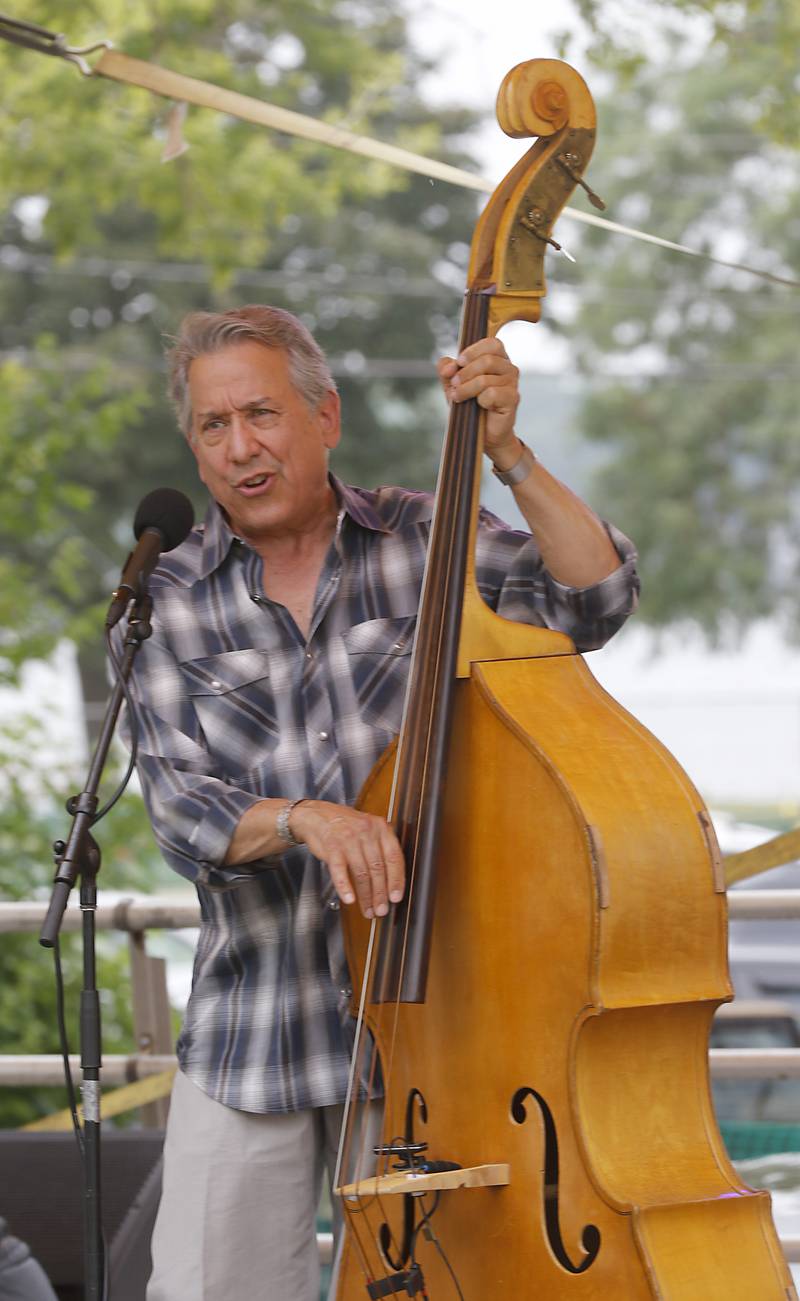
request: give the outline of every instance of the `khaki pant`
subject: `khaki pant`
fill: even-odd
[[[315,1220],[324,1168],[332,1181],[342,1116],[341,1105],[275,1116],[236,1111],[213,1100],[178,1072],[175,1079],[165,1142],[163,1191],[152,1241],[153,1271],[147,1290],[147,1301],[320,1301],[320,1279]],[[339,1199],[333,1198],[335,1243],[341,1226]],[[376,1105],[369,1126],[378,1128],[380,1113]]]

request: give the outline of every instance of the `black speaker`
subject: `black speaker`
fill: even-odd
[[[0,1210],[12,1234],[26,1242],[48,1276],[61,1301],[79,1301],[83,1296],[83,1188],[81,1162],[72,1132],[0,1131]],[[160,1195],[163,1130],[122,1131],[108,1129],[101,1133],[101,1211],[108,1261],[111,1301],[144,1301],[146,1284],[150,1269],[150,1239]]]

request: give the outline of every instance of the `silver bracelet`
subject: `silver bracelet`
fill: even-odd
[[[290,817],[295,808],[309,797],[302,797],[286,803],[279,812],[276,819],[276,832],[280,839],[290,846],[298,846],[304,843],[296,838],[291,829],[289,822]]]
[[[501,470],[493,465],[492,472],[499,481],[507,486],[514,486],[524,481],[531,472],[538,459],[532,450],[520,441],[522,450],[517,461],[508,470]]]

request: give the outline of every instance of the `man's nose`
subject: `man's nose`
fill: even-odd
[[[257,437],[257,432],[244,415],[235,413],[231,420],[228,437],[228,454],[231,460],[239,462],[249,461],[261,451],[261,445]]]

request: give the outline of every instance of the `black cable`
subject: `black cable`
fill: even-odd
[[[437,1210],[440,1198],[440,1193],[437,1189],[434,1194],[434,1202],[430,1210],[426,1212],[423,1195],[418,1200],[423,1213],[413,1231],[409,1245],[411,1264],[418,1264],[416,1257],[416,1241],[421,1230],[426,1229],[426,1237],[433,1232],[430,1226],[430,1220]]]
[[[115,676],[119,684],[128,708],[128,717],[130,732],[130,752],[128,765],[124,775],[113,794],[106,803],[93,817],[92,826],[100,821],[118,801],[124,792],[131,777],[135,766],[138,749],[139,729],[135,705],[112,642],[110,629],[105,629],[105,638],[107,651]]]
[[[465,1301],[463,1293],[458,1282],[456,1275],[443,1249],[439,1240],[431,1229],[431,1240],[436,1248],[444,1263],[452,1279],[459,1301]]]
[[[465,1301],[464,1296],[453,1268],[439,1241],[432,1227],[431,1220],[438,1207],[441,1195],[439,1189],[435,1192],[433,1205],[429,1210],[425,1210],[424,1203],[424,1197],[419,1198],[423,1213],[413,1233],[411,1243],[411,1264],[418,1264],[415,1253],[416,1241],[420,1231],[424,1231],[426,1239],[434,1245],[440,1256],[453,1282],[459,1301]]]
[[[58,1033],[70,1115],[81,1162],[85,1167],[86,1153],[86,1144],[78,1113],[77,1098],[69,1063],[69,1047],[65,1013],[64,983],[60,951],[60,938],[57,933],[53,944],[56,984],[56,1006]],[[107,629],[105,636],[108,655],[129,710],[130,728],[130,756],[126,772],[111,797],[92,819],[92,827],[111,810],[124,792],[134,769],[138,747],[138,722],[134,702]],[[108,1301],[110,1283],[108,1246],[104,1229],[101,1223],[100,1232],[103,1260],[102,1301]]]
[[[56,983],[57,1022],[62,1060],[64,1067],[66,1089],[74,1133],[82,1166],[85,1162],[85,1141],[78,1113],[77,1098],[69,1064],[69,1048],[65,1014],[64,985],[60,951],[60,937],[56,936],[53,949]],[[108,1301],[110,1281],[108,1264],[109,1258],[108,1245],[104,1228],[101,1225],[101,1236],[103,1251],[103,1269],[102,1300]]]
[[[77,1109],[77,1098],[69,1064],[69,1049],[65,1015],[64,986],[60,952],[60,941],[57,935],[53,947],[56,982],[56,998],[57,1022],[61,1052],[64,1068],[66,1089],[75,1137],[82,1161],[84,1156],[84,1140]]]

